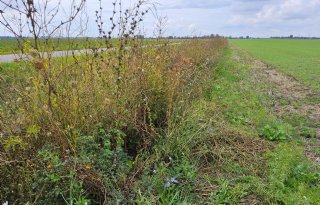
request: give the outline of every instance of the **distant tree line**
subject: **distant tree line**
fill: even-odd
[[[312,37],[298,36],[291,35],[289,36],[279,36],[281,37],[277,36],[273,36],[269,38],[278,39],[320,39],[320,37]]]
[[[15,37],[9,36],[0,36],[0,39],[15,39]]]
[[[211,35],[193,36],[173,36],[161,37],[160,38],[167,39],[195,39],[200,38],[198,39],[218,38],[225,38],[224,36],[217,34],[211,34]],[[147,37],[143,35],[135,35],[135,38],[140,39],[149,39],[158,38],[160,37],[155,37]],[[17,37],[9,36],[0,36],[0,39],[14,39]],[[97,38],[95,37],[75,37],[78,38]],[[39,39],[44,39],[47,37],[45,36],[43,37],[39,37]],[[24,38],[31,38],[29,37],[21,37]],[[61,38],[65,38],[63,37],[58,37]],[[73,37],[69,37],[67,38],[71,38]]]
[[[161,37],[164,39],[200,39],[217,38],[225,38],[224,36],[217,34],[210,34],[212,35],[207,35],[191,36],[175,36],[171,35],[166,37]],[[153,37],[146,37],[139,35],[135,37],[138,37],[136,38],[145,39],[143,38],[149,39],[153,39]]]
[[[235,36],[237,37],[231,36],[225,36],[217,34],[211,34],[209,35],[190,36],[175,36],[171,35],[166,37],[162,37],[160,38],[167,39],[199,39],[218,38],[239,39],[261,39],[262,37],[241,36]],[[320,37],[313,37],[297,36],[292,35],[288,36],[272,36],[268,38],[275,39],[320,39]],[[156,37],[147,37],[143,35],[136,35],[135,37],[138,39],[153,39]],[[15,39],[15,37],[11,36],[0,36],[0,39]],[[45,37],[38,37],[41,38],[47,38]],[[89,38],[95,38],[93,37],[86,37]],[[23,38],[27,38],[29,37],[25,37]]]
[[[312,37],[296,36],[291,35],[287,36],[272,36],[268,38],[275,39],[320,39],[320,37]],[[226,38],[233,39],[260,39],[263,37],[258,37],[242,36],[235,37],[231,36],[229,36]],[[264,37],[263,39],[265,39]]]

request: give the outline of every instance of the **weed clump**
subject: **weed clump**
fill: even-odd
[[[166,139],[169,131],[184,119],[185,111],[202,92],[202,83],[211,77],[208,73],[219,59],[227,45],[226,40],[221,38],[213,39],[180,41],[173,44],[162,39],[158,39],[146,46],[146,42],[137,38],[138,24],[149,11],[144,1],[140,1],[131,9],[123,10],[121,2],[114,3],[114,16],[110,18],[111,26],[110,31],[105,31],[105,25],[102,21],[102,10],[96,12],[101,46],[110,49],[102,52],[97,48],[92,48],[90,52],[83,55],[72,54],[59,58],[54,58],[41,54],[42,48],[35,37],[35,47],[28,49],[32,60],[18,64],[28,72],[27,77],[21,79],[22,84],[5,82],[16,90],[11,96],[3,95],[5,104],[0,104],[5,113],[0,118],[1,133],[0,144],[0,198],[13,203],[25,203],[48,204],[54,202],[60,204],[66,203],[71,204],[112,204],[117,202],[132,203],[137,197],[138,192],[133,191],[140,176],[146,173],[145,168],[154,163],[154,157],[160,142]],[[111,40],[116,28],[120,29],[114,44]],[[187,173],[194,168],[190,163],[189,169],[182,167],[181,171]],[[51,50],[47,47],[48,55]]]
[[[261,129],[260,134],[260,136],[267,139],[271,141],[284,140],[290,139],[291,137],[289,133],[288,127],[287,129],[284,125],[280,125],[278,124],[274,126],[267,125]]]

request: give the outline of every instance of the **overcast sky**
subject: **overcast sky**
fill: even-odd
[[[258,37],[281,36],[287,36],[292,34],[296,36],[320,36],[320,0],[158,0],[158,16],[167,16],[166,31],[166,35],[174,35],[178,36],[187,35],[194,35],[217,34],[237,36],[246,36],[246,35]],[[95,16],[94,12],[99,7],[98,0],[88,0],[87,10],[89,14],[90,21],[88,29],[88,35],[96,35],[97,28],[94,23]],[[152,35],[154,28],[154,19],[150,13],[149,16],[144,22],[143,27],[147,35]],[[111,10],[112,0],[102,0],[105,9],[104,15],[109,17]],[[125,0],[123,4],[129,5],[136,1],[133,0]],[[8,34],[3,27],[0,27],[0,35]],[[67,1],[63,0],[63,6],[67,7]],[[50,0],[54,2],[58,0]]]
[[[168,33],[178,35],[193,32],[202,34],[215,33],[219,33],[225,35],[239,36],[240,35],[261,36],[282,35],[286,36],[291,34],[309,36],[320,36],[320,0],[195,0],[162,0],[161,13],[168,15]]]

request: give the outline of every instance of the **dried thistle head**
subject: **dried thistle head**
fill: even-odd
[[[29,5],[33,5],[33,3],[34,5],[33,0],[27,0],[27,4]]]
[[[36,58],[33,60],[34,67],[38,70],[43,70],[45,68],[45,64],[43,60],[44,59]]]

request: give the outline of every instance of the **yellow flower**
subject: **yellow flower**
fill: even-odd
[[[91,169],[92,167],[92,166],[88,164],[86,165],[85,166],[86,169]]]

